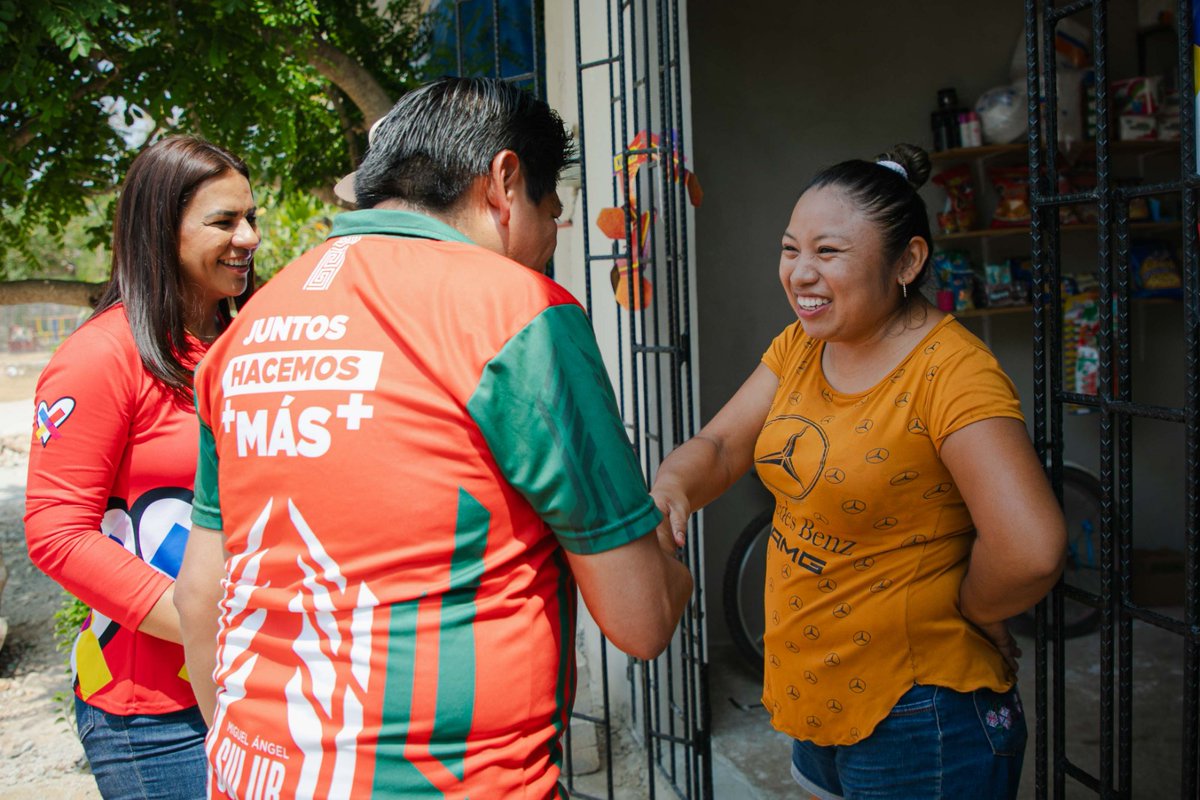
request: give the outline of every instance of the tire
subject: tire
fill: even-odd
[[[1089,472],[1077,467],[1064,465],[1062,474],[1063,486],[1063,506],[1068,535],[1068,556],[1063,577],[1064,583],[1098,595],[1100,591],[1099,544],[1102,491],[1098,478]],[[1066,638],[1074,638],[1090,634],[1098,630],[1102,619],[1101,609],[1070,599],[1064,599],[1063,624],[1062,635]],[[1035,624],[1035,610],[1031,609],[1013,619],[1013,629],[1028,635],[1033,635]],[[1049,619],[1049,631],[1053,636],[1055,621]]]
[[[765,562],[774,512],[774,508],[768,508],[754,517],[738,536],[726,561],[723,580],[724,615],[729,632],[739,656],[749,669],[761,674],[763,666],[763,635],[765,628],[764,593],[765,575]]]

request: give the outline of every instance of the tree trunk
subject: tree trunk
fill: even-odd
[[[394,101],[368,70],[334,46],[319,39],[305,55],[309,64],[342,90],[363,113],[365,124],[368,128],[392,108]]]
[[[31,279],[9,282],[0,282],[0,305],[12,305],[32,303],[50,303],[74,306],[94,307],[107,285],[105,282],[93,283],[75,281],[40,279]]]

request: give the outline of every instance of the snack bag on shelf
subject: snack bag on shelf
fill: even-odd
[[[1094,395],[1098,394],[1099,356],[1099,352],[1096,347],[1080,344],[1077,348],[1077,354],[1074,372],[1074,391],[1079,394]]]
[[[953,271],[950,276],[950,288],[954,297],[954,311],[962,311],[971,310],[977,307],[975,302],[976,278],[974,271],[969,266]]]
[[[1169,297],[1180,298],[1182,294],[1182,282],[1179,264],[1168,244],[1161,242],[1135,242],[1130,249],[1129,258],[1129,265],[1134,277],[1134,297]]]
[[[974,229],[977,217],[974,189],[971,182],[970,168],[966,165],[958,165],[938,173],[933,177],[932,181],[946,192],[946,202],[943,211],[936,215],[939,227],[944,234],[964,232]]]
[[[970,271],[971,265],[969,255],[965,250],[939,250],[934,251],[932,258],[933,275],[938,289],[951,289],[951,277],[954,272]]]
[[[1007,260],[1012,279],[1014,301],[1018,304],[1027,304],[1032,303],[1033,276],[1032,269],[1032,259],[1026,255],[1022,257],[1012,257]]]
[[[985,265],[985,299],[987,307],[997,307],[1015,305],[1018,301],[1014,295],[1014,288],[1011,268],[1009,262]]]
[[[1113,108],[1118,115],[1154,116],[1163,104],[1160,86],[1161,80],[1159,76],[1139,76],[1110,82]]]
[[[1099,350],[1098,345],[1099,321],[1098,295],[1094,290],[1078,294],[1065,294],[1067,276],[1064,276],[1063,319],[1062,340],[1064,349],[1063,356],[1063,368],[1064,384],[1079,393],[1095,394],[1097,390]]]
[[[1064,225],[1077,224],[1081,221],[1075,206],[1065,205],[1059,207],[1059,222]],[[1077,190],[1067,169],[1060,171],[1058,182],[1058,192],[1060,195],[1073,193]]]
[[[991,168],[988,173],[999,197],[996,209],[991,221],[992,228],[1027,226],[1031,225],[1031,211],[1029,203],[1029,175],[1027,166]]]

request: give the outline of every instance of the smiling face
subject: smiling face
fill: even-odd
[[[198,335],[212,334],[213,318],[220,300],[238,296],[245,290],[252,265],[252,256],[259,243],[253,194],[246,178],[232,170],[200,184],[184,209],[179,228],[179,257],[189,330]]]
[[[899,266],[885,263],[882,236],[876,224],[862,214],[843,192],[833,185],[808,190],[796,204],[783,237],[779,269],[782,286],[806,333],[817,339],[833,342],[860,343],[870,341],[882,335],[900,305]]]

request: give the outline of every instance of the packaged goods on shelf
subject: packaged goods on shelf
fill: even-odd
[[[990,224],[992,228],[1029,226],[1031,222],[1031,211],[1029,203],[1029,171],[1027,166],[995,167],[988,171],[989,178],[993,184],[999,196],[998,202]]]
[[[1066,295],[1065,289],[1074,281],[1064,279],[1062,343],[1064,347],[1063,358],[1064,384],[1079,394],[1097,394],[1099,357],[1098,337],[1099,331],[1099,317],[1098,294],[1095,290]]]
[[[933,177],[933,182],[946,192],[946,201],[943,211],[937,214],[938,225],[942,233],[957,233],[971,230],[976,227],[977,213],[974,188],[972,184],[970,169],[965,165],[959,165],[940,172]]]
[[[1134,295],[1138,297],[1161,297],[1182,298],[1182,281],[1179,264],[1170,246],[1162,242],[1133,242],[1129,253],[1130,269],[1134,277]]]

